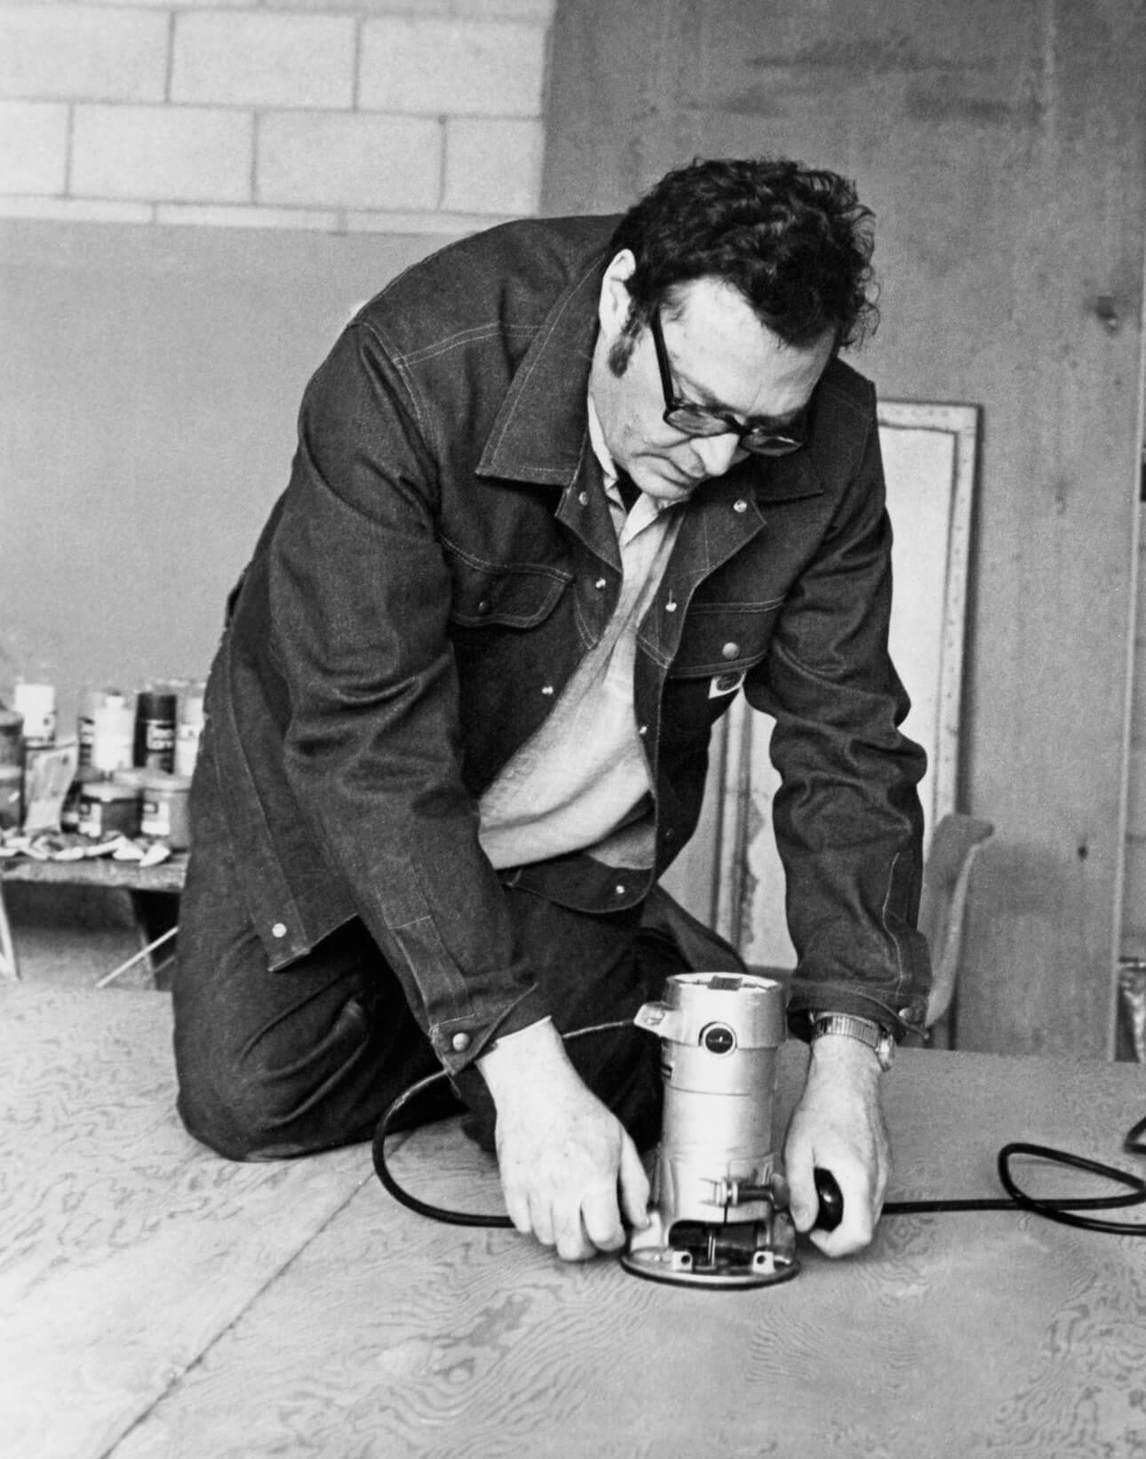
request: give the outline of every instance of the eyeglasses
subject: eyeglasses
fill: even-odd
[[[670,365],[657,308],[651,315],[651,327],[658,363],[665,403],[663,421],[675,429],[690,436],[711,437],[731,433],[736,435],[743,448],[756,455],[775,457],[792,453],[804,446],[806,437],[806,420],[803,414],[781,430],[758,424],[743,424],[730,414],[698,405],[674,395]]]

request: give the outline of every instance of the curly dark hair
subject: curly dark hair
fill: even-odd
[[[612,253],[631,249],[637,266],[627,283],[633,306],[624,332],[632,342],[658,306],[673,311],[675,286],[703,277],[718,277],[739,291],[765,325],[789,345],[806,346],[833,332],[837,348],[858,344],[874,330],[879,319],[871,263],[873,213],[859,202],[853,184],[834,172],[808,169],[796,161],[777,159],[699,159],[662,177],[624,216],[612,237]]]

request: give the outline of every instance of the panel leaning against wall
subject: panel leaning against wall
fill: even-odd
[[[894,538],[893,569],[895,584],[890,635],[892,657],[913,703],[903,731],[927,749],[929,769],[920,788],[927,838],[941,818],[956,808],[966,594],[978,413],[975,406],[880,402],[880,436]],[[784,912],[784,877],[771,826],[771,802],[779,782],[768,756],[771,720],[748,709],[741,695],[714,735],[705,818],[695,838],[663,880],[670,891],[696,915],[712,924],[753,964],[790,969],[796,962]]]

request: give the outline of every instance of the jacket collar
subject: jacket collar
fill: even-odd
[[[597,330],[597,306],[606,260],[604,253],[597,254],[581,277],[558,297],[521,362],[498,413],[477,466],[477,474],[566,487],[573,483],[586,446],[588,377]]]

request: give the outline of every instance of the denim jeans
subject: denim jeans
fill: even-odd
[[[189,1132],[221,1154],[235,1159],[280,1158],[370,1139],[386,1107],[408,1086],[441,1067],[430,1043],[410,1011],[396,977],[359,919],[345,923],[299,960],[273,972],[238,891],[232,852],[217,806],[201,806],[197,830],[210,843],[210,854],[193,857],[181,909],[179,949],[174,986],[175,1044],[180,1114]],[[736,968],[737,954],[658,890],[649,901],[657,915],[651,919],[639,907],[612,914],[581,913],[511,886],[505,890],[519,941],[542,983],[561,1033],[613,1019],[630,1020],[642,1002],[660,996],[666,976],[690,967]],[[654,1143],[660,1130],[659,1042],[648,1033],[626,1028],[570,1042],[569,1055],[588,1086],[616,1113],[642,1148]],[[472,1064],[404,1113],[399,1125],[429,1121],[468,1107],[467,1131],[492,1149],[494,1112],[483,1078]]]

